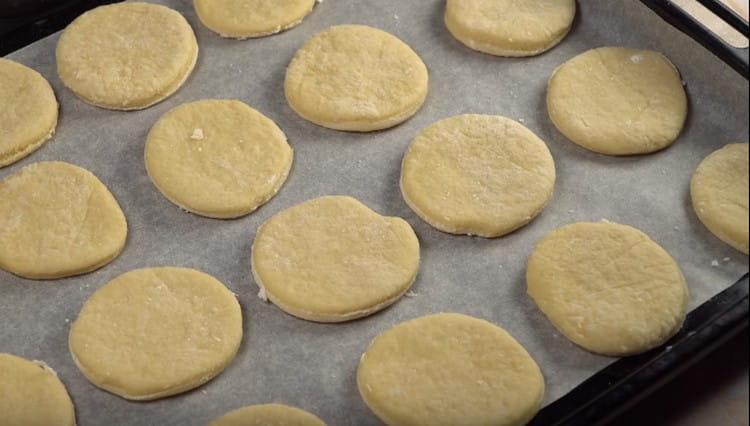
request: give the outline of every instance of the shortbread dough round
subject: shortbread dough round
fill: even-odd
[[[39,162],[25,167],[18,172],[0,181],[0,264],[0,268],[25,278],[36,279],[56,279],[90,272],[107,264],[119,255],[125,245],[127,234],[127,224],[126,219],[117,201],[101,181],[89,171],[64,162]]]
[[[478,115],[462,115],[442,120],[428,127],[417,136],[403,159],[401,179],[401,190],[408,205],[424,220],[440,230],[451,233],[475,235],[492,238],[507,234],[527,224],[540,213],[553,194],[556,177],[554,160],[546,144],[527,128],[505,117]]]
[[[520,2],[515,0],[447,0],[445,22],[448,29],[454,37],[470,48],[482,52],[498,56],[520,57],[538,55],[552,48],[562,41],[571,29],[576,12],[576,0],[525,0]]]
[[[194,0],[194,7],[199,18],[206,27],[224,37],[239,39],[262,37],[278,33],[296,26],[313,10],[316,0]]]
[[[301,409],[280,404],[266,404],[250,406],[235,410],[213,421],[209,426],[325,426],[326,424],[316,416]]]
[[[422,60],[408,45],[389,33],[363,25],[344,25],[332,27],[316,35],[298,51],[287,70],[285,85],[285,93],[290,106],[303,118],[321,126],[338,130],[362,132],[381,130],[395,126],[407,120],[419,110],[425,101],[428,90],[428,71]]]
[[[38,361],[30,361],[10,354],[0,353],[0,411],[2,418],[1,423],[6,426],[72,426],[76,425],[74,407],[65,387],[54,371],[45,364]]]
[[[55,131],[58,118],[58,105],[54,92],[47,80],[40,74],[34,70],[23,65],[0,57],[0,116],[0,168],[13,163],[29,155],[51,138]]]
[[[691,186],[691,193],[694,208],[699,218],[710,231],[720,239],[743,253],[748,254],[749,250],[748,241],[748,224],[749,220],[748,208],[749,186],[748,143],[729,145],[713,153],[703,161],[693,176]]]
[[[166,267],[131,271],[116,278],[98,290],[88,299],[71,328],[69,339],[69,349],[76,364],[86,377],[96,386],[130,400],[151,400],[184,392],[204,384],[224,370],[236,355],[243,335],[241,310],[234,294],[216,279],[204,273],[190,269]]]
[[[145,162],[148,173],[154,183],[166,198],[186,210],[204,216],[223,219],[236,218],[250,213],[271,199],[279,190],[288,176],[293,160],[293,153],[282,130],[270,119],[242,102],[233,100],[205,100],[182,105],[168,112],[151,128],[145,150]]]
[[[380,216],[352,197],[332,196],[311,200],[277,214],[259,228],[252,250],[252,270],[257,284],[264,289],[269,300],[285,312],[303,319],[320,322],[342,322],[367,316],[395,303],[411,286],[417,275],[420,259],[419,242],[411,226],[400,218]]]
[[[361,359],[357,373],[357,382],[360,394],[370,409],[386,424],[407,426],[430,425],[523,425],[533,418],[539,409],[544,395],[544,379],[538,366],[525,349],[506,331],[486,321],[459,314],[439,314],[418,318],[398,325],[376,337]]]
[[[547,102],[550,117],[558,130],[573,142],[591,151],[609,155],[629,155],[646,154],[662,150],[675,142],[684,127],[688,112],[688,100],[678,70],[667,58],[658,52],[615,47],[606,47],[587,51],[564,64],[555,71],[549,83]]]
[[[592,352],[612,356],[625,356],[640,353],[661,345],[679,330],[684,320],[689,296],[685,280],[679,266],[665,250],[642,232],[631,227],[607,222],[594,223],[579,223],[562,227],[552,232],[539,243],[529,259],[527,273],[528,294],[560,332],[575,343]]]
[[[167,98],[181,87],[192,71],[197,61],[198,45],[192,29],[184,17],[174,10],[160,5],[136,2],[128,2],[98,7],[80,16],[65,29],[57,45],[57,64],[59,76],[65,85],[84,101],[99,107],[117,110],[134,110],[146,108]]]

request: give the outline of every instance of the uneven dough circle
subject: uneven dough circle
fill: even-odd
[[[255,38],[275,34],[296,26],[313,10],[316,0],[194,0],[194,7],[199,18],[206,27],[224,37],[239,39]]]
[[[34,70],[23,65],[0,57],[0,116],[0,168],[13,163],[27,156],[36,150],[54,134],[58,118],[58,105],[54,92],[47,80],[40,74]]]
[[[243,334],[241,309],[234,294],[215,278],[196,270],[180,268],[155,268],[131,271],[116,278],[94,293],[84,305],[70,331],[69,348],[76,365],[94,385],[130,400],[151,400],[184,392],[204,384],[224,370],[237,354]]]
[[[75,426],[75,414],[73,404],[64,385],[59,379],[54,371],[45,364],[38,361],[30,361],[10,354],[0,353],[0,411],[2,418],[0,422],[6,426]]]
[[[422,60],[408,45],[389,33],[363,25],[342,25],[332,27],[313,37],[298,51],[287,70],[285,85],[285,93],[290,106],[303,118],[321,126],[338,130],[364,132],[386,129],[404,122],[416,113],[424,103],[428,90],[428,71]]]
[[[65,85],[84,101],[93,105],[114,110],[134,110],[146,108],[167,98],[180,88],[192,71],[197,61],[198,45],[192,29],[184,17],[174,10],[160,5],[136,2],[128,2],[98,7],[79,16],[65,29],[57,45],[57,64],[59,76]]]
[[[103,183],[89,171],[64,162],[39,162],[28,166],[0,181],[0,264],[0,268],[25,278],[36,279],[56,279],[90,272],[107,264],[119,255],[125,244],[127,236],[127,224],[126,219],[118,203]]]
[[[376,337],[361,359],[357,373],[357,382],[360,394],[370,409],[386,424],[407,426],[428,425],[522,425],[531,420],[539,409],[544,395],[544,379],[538,366],[525,349],[504,330],[486,321],[459,314],[439,314],[418,318],[398,325]]]
[[[525,0],[520,2],[515,0],[447,0],[445,22],[448,29],[454,37],[471,49],[498,56],[519,57],[538,55],[552,48],[562,41],[570,30],[576,13],[576,0]]]
[[[352,197],[332,196],[311,200],[277,214],[259,228],[252,250],[252,268],[256,283],[266,292],[267,298],[288,314],[307,320],[321,322],[342,322],[367,316],[395,303],[411,286],[417,275],[420,259],[419,241],[410,225],[400,218],[380,216]]]
[[[747,255],[749,251],[748,240],[748,228],[749,216],[748,212],[749,174],[748,156],[749,152],[747,143],[741,144],[731,144],[713,153],[703,161],[693,176],[691,184],[691,194],[694,208],[701,221],[716,237]]]
[[[602,222],[598,223],[579,223],[562,227],[549,234],[538,245],[529,259],[527,273],[528,294],[560,332],[575,343],[592,352],[613,356],[624,356],[640,353],[661,345],[678,331],[685,318],[689,294],[682,272],[672,257],[660,246],[639,230],[624,225]]]
[[[549,81],[547,104],[551,119],[560,132],[573,142],[591,151],[609,155],[632,155],[652,153],[664,149],[676,141],[684,126],[688,112],[688,100],[678,71],[668,59],[658,52],[615,47],[605,47],[588,51],[572,59],[558,68]]]
[[[209,426],[325,426],[324,422],[316,416],[301,409],[280,404],[266,404],[250,406],[235,410],[213,421]]]
[[[288,176],[293,160],[293,153],[282,130],[270,119],[242,102],[233,100],[206,100],[180,105],[167,113],[151,128],[145,150],[145,162],[148,173],[154,183],[166,198],[186,210],[203,216],[226,219],[240,217],[252,212],[272,198],[279,190]]]
[[[401,190],[408,205],[424,220],[440,230],[455,234],[477,235],[490,238],[505,235],[527,224],[540,213],[553,194],[556,176],[554,160],[546,144],[527,128],[505,117],[478,115],[462,115],[442,120],[428,127],[417,136],[403,159],[401,179]]]

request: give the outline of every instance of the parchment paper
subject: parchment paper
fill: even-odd
[[[143,112],[111,112],[84,104],[63,87],[55,71],[56,34],[9,56],[34,68],[50,80],[62,105],[56,138],[22,162],[0,170],[0,178],[41,160],[64,160],[92,170],[114,193],[129,220],[129,239],[123,254],[107,267],[82,277],[48,282],[28,281],[0,271],[0,351],[46,361],[59,373],[75,403],[79,425],[201,425],[230,410],[253,403],[282,402],[312,411],[332,425],[371,425],[380,423],[359,398],[354,375],[361,354],[374,336],[400,322],[426,314],[449,311],[470,314],[499,324],[517,338],[540,364],[547,382],[546,404],[553,401],[614,360],[587,353],[561,337],[525,295],[525,260],[538,240],[553,229],[572,222],[605,219],[638,227],[664,246],[680,263],[691,287],[691,310],[734,282],[747,270],[747,258],[719,241],[700,224],[690,206],[688,186],[692,172],[706,155],[725,144],[748,140],[748,82],[635,0],[582,1],[573,33],[557,49],[532,59],[502,59],[471,51],[453,39],[442,24],[443,0],[326,0],[299,27],[277,36],[244,42],[221,39],[200,25],[189,0],[162,0],[183,13],[195,29],[201,47],[197,69],[177,95]],[[225,372],[201,388],[176,397],[149,403],[130,403],[90,385],[72,363],[67,344],[68,329],[87,297],[110,280],[131,269],[165,265],[197,268],[217,277],[238,295],[245,317],[245,335],[239,354]],[[413,293],[379,315],[347,324],[321,325],[298,320],[259,300],[250,271],[250,249],[257,227],[275,213],[303,201],[327,194],[354,195],[379,213],[407,218],[421,239],[423,264]],[[506,238],[493,240],[445,235],[424,224],[403,202],[398,186],[401,157],[413,137],[426,126],[442,118],[462,113],[501,114],[521,121],[547,142],[557,162],[558,181],[553,201],[536,221]],[[144,141],[149,128],[165,112],[181,103],[206,98],[240,98],[275,120],[287,134],[296,154],[293,172],[279,195],[252,216],[236,221],[211,220],[185,213],[166,200],[150,182],[143,164]],[[656,49],[668,55],[682,71],[691,99],[691,116],[684,135],[674,147],[654,155],[630,158],[611,158],[590,153],[572,144],[555,130],[547,116],[544,99],[547,79],[556,66],[586,49],[606,45],[621,45]],[[394,129],[372,134],[350,134],[323,129],[299,118],[286,104],[282,90],[286,65],[304,41],[332,24],[363,23],[392,32],[414,48],[430,68],[430,93],[425,106],[412,120]]]

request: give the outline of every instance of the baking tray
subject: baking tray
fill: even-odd
[[[35,161],[65,160],[90,169],[106,183],[123,206],[131,229],[125,252],[109,266],[86,276],[50,282],[33,282],[0,271],[0,350],[48,362],[65,382],[76,405],[79,424],[204,424],[225,412],[244,405],[275,401],[296,405],[318,414],[331,425],[380,424],[359,399],[354,377],[358,359],[373,337],[397,323],[428,313],[452,310],[488,319],[508,329],[531,352],[543,370],[547,384],[545,406],[534,424],[594,424],[606,421],[747,322],[747,279],[731,287],[747,270],[747,258],[715,239],[698,221],[689,205],[688,183],[693,170],[705,156],[726,143],[748,140],[748,81],[686,35],[664,22],[645,5],[632,0],[583,1],[571,36],[550,53],[531,59],[501,59],[473,52],[456,42],[442,26],[443,0],[330,0],[322,3],[300,27],[272,38],[242,42],[221,39],[201,26],[187,0],[158,1],[182,11],[196,31],[201,48],[198,66],[184,88],[165,102],[147,110],[130,113],[106,111],[83,104],[61,85],[53,61],[57,34],[9,56],[32,67],[50,79],[61,103],[61,119],[55,139],[25,160],[0,171],[0,179]],[[128,402],[91,386],[74,366],[67,351],[67,332],[84,301],[101,285],[133,268],[162,265],[194,267],[216,276],[237,293],[245,315],[245,337],[238,356],[224,373],[198,390],[149,404]],[[690,315],[683,331],[663,348],[619,361],[586,353],[559,335],[525,295],[525,261],[536,241],[555,228],[574,221],[605,219],[637,226],[659,241],[680,262],[691,287]],[[258,299],[249,264],[250,247],[257,226],[282,209],[326,193],[353,195],[381,213],[405,217],[414,227],[422,243],[423,266],[411,295],[384,312],[360,321],[335,325],[312,324],[291,317]],[[502,114],[523,122],[548,143],[558,165],[558,184],[553,202],[533,224],[503,239],[487,240],[441,234],[419,220],[400,198],[398,182],[401,155],[418,131],[438,119],[465,112]],[[180,103],[206,98],[240,98],[274,119],[287,134],[296,153],[295,165],[287,185],[269,204],[245,219],[227,222],[204,219],[180,211],[161,196],[148,179],[141,159],[147,130],[165,112]],[[589,153],[566,141],[551,125],[544,107],[546,80],[556,66],[584,50],[603,45],[623,45],[656,49],[667,54],[681,70],[691,98],[691,115],[684,135],[674,147],[650,157],[612,158]],[[385,29],[409,43],[423,58],[431,71],[431,91],[424,109],[410,121],[392,130],[365,135],[342,133],[319,128],[296,117],[283,100],[283,71],[298,47],[314,33],[337,23],[362,23]]]

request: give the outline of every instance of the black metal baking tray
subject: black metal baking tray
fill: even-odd
[[[681,332],[662,347],[638,356],[621,359],[591,377],[576,388],[541,411],[531,424],[536,425],[588,425],[605,424],[654,391],[748,326],[748,275],[690,313]],[[36,11],[28,4],[18,7],[18,1],[0,0],[0,55],[4,55],[62,29],[77,16],[89,9],[102,4],[113,3],[118,0],[43,0],[32,2],[44,7]],[[746,78],[748,77],[748,50],[731,47],[690,16],[668,0],[640,0],[672,25],[689,35]],[[748,35],[748,24],[716,0],[698,0],[743,34]]]

